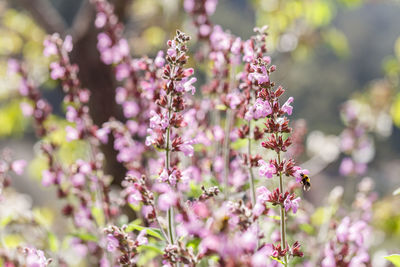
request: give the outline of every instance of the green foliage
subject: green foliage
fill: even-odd
[[[349,55],[350,51],[350,49],[348,43],[347,38],[342,32],[335,28],[331,28],[325,31],[324,31],[322,35],[326,43],[330,46],[337,56],[341,57],[345,57]]]
[[[393,120],[393,123],[398,127],[400,127],[400,92],[396,97],[394,101],[393,102],[391,111]]]
[[[27,121],[22,114],[20,106],[20,101],[17,99],[12,99],[0,106],[0,137],[10,136],[15,135],[21,134],[25,128]]]
[[[91,212],[98,226],[103,227],[104,227],[105,223],[105,218],[103,210],[99,207],[92,207]]]
[[[160,230],[156,228],[144,227],[137,224],[135,223],[137,222],[133,222],[129,224],[128,225],[125,231],[128,232],[134,231],[135,230],[139,231],[146,230],[146,234],[157,238],[161,240],[164,240],[161,230]]]
[[[394,266],[399,267],[400,267],[400,254],[392,254],[394,255],[385,256],[384,258],[391,262]]]

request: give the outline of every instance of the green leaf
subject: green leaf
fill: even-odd
[[[399,267],[400,267],[400,254],[391,254],[393,255],[385,256],[384,258],[391,262],[394,266]]]
[[[139,225],[133,222],[129,224],[125,230],[127,232],[131,232],[135,230],[139,231],[146,230],[146,234],[147,234],[154,237],[161,239],[159,240],[164,240],[164,238],[162,236],[161,230],[157,229],[158,228],[154,228],[144,227]]]
[[[5,217],[0,220],[0,228],[4,228],[6,226],[13,220],[13,216],[10,215],[10,216]]]
[[[396,189],[393,193],[394,196],[399,195],[400,195],[400,187]]]
[[[105,217],[103,211],[100,207],[92,207],[91,211],[94,218],[96,222],[99,226],[103,227],[105,223]]]
[[[48,235],[48,243],[49,249],[53,252],[54,252],[58,251],[59,247],[59,243],[57,238],[53,233],[49,232]]]
[[[99,239],[95,236],[89,233],[73,233],[72,236],[77,237],[84,241],[90,241],[97,242],[98,240]]]
[[[306,223],[304,224],[300,224],[299,227],[300,229],[308,234],[310,234],[310,235],[314,233],[314,227],[311,225]]]
[[[139,253],[140,252],[147,250],[150,250],[156,252],[158,254],[162,255],[163,253],[163,252],[160,248],[156,246],[151,244],[146,244],[148,245],[141,245],[138,249]]]
[[[272,259],[282,264],[283,265],[285,264],[280,260],[277,258],[270,256]]]

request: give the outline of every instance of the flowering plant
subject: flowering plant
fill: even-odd
[[[114,13],[113,5],[105,0],[92,0],[91,4],[96,8],[97,47],[101,61],[111,68],[118,84],[113,101],[119,105],[122,113],[98,125],[94,122],[91,104],[92,88],[85,88],[80,79],[80,69],[71,60],[74,44],[71,36],[62,37],[56,33],[45,38],[43,55],[50,58],[50,77],[61,85],[64,95],[65,120],[55,118],[50,104],[41,94],[23,61],[9,60],[9,70],[21,78],[19,90],[22,114],[33,119],[39,141],[37,154],[45,160],[41,175],[42,186],[55,188],[62,207],[64,234],[57,236],[34,214],[28,223],[15,216],[3,224],[12,232],[12,223],[34,225],[47,234],[47,242],[25,243],[23,248],[12,250],[0,250],[0,259],[8,266],[46,266],[54,263],[58,266],[75,265],[79,260],[95,266],[317,266],[371,266],[368,238],[371,233],[371,207],[376,198],[371,180],[367,179],[360,184],[353,205],[353,212],[348,213],[340,205],[343,193],[339,187],[333,190],[323,211],[327,216],[322,221],[314,216],[318,211],[302,199],[303,192],[311,189],[310,171],[296,163],[302,150],[304,127],[292,127],[289,118],[295,111],[294,98],[285,94],[287,90],[275,83],[274,73],[277,69],[268,53],[266,42],[268,38],[267,27],[255,28],[252,38],[243,40],[211,22],[209,18],[216,10],[217,0],[184,0],[184,8],[193,18],[200,46],[193,60],[190,56],[191,37],[178,29],[173,39],[167,41],[165,51],[160,51],[152,58],[145,56],[136,58],[131,55],[128,41],[123,35],[124,28]],[[13,159],[6,153],[0,164],[0,191],[9,184],[8,172],[22,174],[25,162]],[[353,147],[354,139],[363,135],[359,121],[351,118],[343,135],[343,150],[360,149],[361,144]],[[110,156],[104,148],[108,143],[113,146],[116,161],[123,167],[122,177],[106,171]],[[343,174],[362,173],[363,165],[357,166],[345,159],[340,169]],[[202,86],[198,85],[195,71],[204,65],[211,66]],[[67,144],[82,148],[65,162],[61,153]]]

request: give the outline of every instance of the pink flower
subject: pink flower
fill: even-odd
[[[99,12],[96,14],[95,25],[97,28],[101,28],[105,25],[107,21],[107,17],[105,13],[101,12]]]
[[[163,211],[167,211],[170,207],[175,205],[177,202],[177,198],[176,194],[172,191],[170,190],[160,195],[158,199],[158,205],[159,209]]]
[[[274,265],[272,264],[271,263],[271,257],[274,250],[272,244],[267,244],[265,245],[255,253],[253,255],[251,259],[252,266],[255,267],[269,267]]]
[[[107,237],[107,251],[112,252],[114,252],[119,246],[119,242],[112,234],[108,234]]]
[[[165,64],[164,53],[163,51],[159,51],[157,54],[157,55],[154,61],[155,66],[159,68],[162,68],[164,65]]]
[[[43,267],[47,266],[49,262],[48,261],[45,256],[43,251],[32,248],[26,248],[24,249],[27,254],[26,261],[26,266],[29,267]]]
[[[50,75],[53,80],[55,80],[63,78],[65,74],[65,68],[61,66],[58,62],[52,62],[50,65],[51,71]]]
[[[122,104],[124,116],[127,118],[131,118],[136,116],[140,111],[140,109],[138,105],[135,101],[127,101]]]
[[[122,87],[117,87],[116,89],[116,93],[115,100],[116,98],[116,103],[121,104],[125,101],[126,101],[127,97],[128,94],[126,89]]]
[[[185,11],[189,13],[193,11],[195,6],[195,0],[184,0],[184,7]]]
[[[262,84],[270,82],[269,81],[269,76],[267,72],[266,66],[256,67],[253,65],[251,66],[256,69],[256,71],[249,74],[248,77],[252,82],[257,82],[258,84]],[[258,72],[259,69],[262,72]]]
[[[82,173],[78,173],[72,176],[72,182],[73,186],[78,187],[79,187],[85,184],[85,177]]]
[[[237,107],[241,102],[240,93],[234,92],[236,93],[229,93],[226,98],[227,98],[227,99],[229,103],[230,108],[232,109],[236,109]]]
[[[253,60],[254,56],[254,49],[251,40],[247,40],[243,45],[243,53],[244,51],[243,61],[247,62],[251,62]]]
[[[71,35],[67,35],[64,40],[62,48],[67,52],[68,52],[68,53],[72,51],[73,47],[72,39]]]
[[[57,53],[57,48],[56,44],[55,44],[48,38],[46,38],[43,43],[44,47],[44,48],[43,52],[44,56],[48,57],[52,55],[56,55]]]
[[[264,118],[271,114],[272,113],[272,109],[268,101],[263,101],[262,99],[258,98],[255,103],[254,106],[254,119]]]
[[[192,207],[195,214],[201,218],[207,218],[210,214],[210,213],[207,206],[204,202],[198,201],[199,202],[195,202]]]
[[[192,157],[194,153],[194,149],[192,145],[193,143],[192,139],[191,141],[186,141],[178,147],[180,151],[182,151],[183,152],[185,156]]]
[[[19,93],[23,96],[27,96],[29,93],[29,88],[27,83],[24,79],[20,84],[19,89]]]
[[[107,127],[103,127],[105,128],[101,128],[96,131],[96,136],[100,141],[101,143],[106,144],[108,141],[108,134],[110,133],[110,129]]]
[[[97,37],[98,42],[97,43],[97,47],[101,53],[107,49],[112,45],[112,41],[108,35],[104,33],[99,33]]]
[[[184,78],[183,78],[181,82],[177,84],[176,89],[176,91],[181,92],[185,91],[186,92],[192,91],[191,92],[193,96],[196,90],[194,86],[192,84],[196,82],[197,80],[197,79],[193,77],[194,78],[189,79],[186,77]]]
[[[205,5],[205,7],[204,5],[207,15],[209,16],[213,14],[215,12],[218,1],[219,0],[206,0]]]
[[[282,105],[281,110],[283,112],[289,114],[287,115],[291,115],[292,113],[293,108],[290,104],[292,103],[294,99],[293,97],[289,97],[287,101]]]
[[[294,214],[295,213],[296,213],[298,209],[299,205],[299,203],[301,199],[302,198],[298,197],[292,200],[291,200],[288,198],[285,199],[284,203],[285,211],[288,212],[291,208]]]
[[[20,68],[20,62],[19,64],[18,60],[14,59],[9,59],[8,62],[7,73],[10,74],[14,74],[18,72]]]
[[[134,188],[133,187],[129,195],[128,196],[127,200],[128,202],[129,203],[133,205],[137,205],[142,201],[142,197],[139,191],[138,191]]]
[[[339,168],[339,172],[342,176],[346,176],[352,173],[354,169],[355,165],[352,159],[348,157],[344,157],[342,161]]]
[[[260,166],[259,171],[259,175],[263,176],[269,179],[273,177],[273,176],[276,172],[276,169],[274,165],[270,163],[267,163],[263,160],[259,160],[258,162]]]
[[[30,104],[26,102],[21,102],[20,105],[21,110],[23,115],[26,117],[32,116],[32,115],[34,111],[34,110],[31,104]]]
[[[237,37],[233,43],[232,42],[231,50],[232,54],[237,55],[241,54],[240,53],[241,48],[242,46],[242,42],[240,37]]]
[[[141,230],[136,240],[138,241],[138,245],[141,246],[139,245],[144,245],[148,243],[148,239],[146,237],[146,230],[144,229],[142,230]]]
[[[79,139],[79,131],[75,128],[70,126],[66,126],[65,131],[66,129],[66,137],[67,141],[71,141]]]
[[[71,106],[67,106],[66,117],[66,119],[70,122],[75,122],[76,118],[77,120],[78,114],[75,108]]]
[[[296,166],[292,168],[296,171],[294,171],[293,176],[295,177],[296,181],[296,182],[300,183],[302,179],[302,174],[309,175],[309,171],[306,169],[302,169],[301,167],[297,166]]]
[[[42,173],[42,185],[46,187],[47,187],[55,183],[56,179],[56,175],[52,172],[48,170],[44,170]]]
[[[11,168],[16,174],[21,175],[22,175],[27,164],[25,160],[17,160],[13,162],[12,161]]]
[[[88,103],[90,96],[90,91],[86,89],[84,90],[80,90],[78,93],[79,100],[83,103]]]
[[[128,77],[129,77],[130,73],[131,70],[130,65],[124,63],[122,64],[118,64],[115,69],[116,80],[119,81],[121,81]]]

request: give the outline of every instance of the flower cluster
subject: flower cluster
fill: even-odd
[[[210,17],[216,9],[217,0],[184,0],[184,8],[192,17],[198,33],[200,47],[194,57],[194,64],[205,63],[204,85],[197,91],[195,85],[194,69],[189,67],[189,36],[179,30],[166,44],[168,48],[149,57],[134,58],[130,53],[129,40],[123,37],[124,27],[114,12],[114,6],[106,0],[90,0],[96,10],[95,26],[98,30],[97,47],[101,61],[109,66],[115,77],[115,102],[121,110],[101,125],[95,125],[89,104],[92,88],[84,88],[79,78],[79,70],[69,57],[74,45],[70,35],[62,39],[57,32],[44,40],[44,55],[50,59],[50,77],[61,85],[64,95],[65,120],[51,115],[51,107],[31,81],[24,63],[9,61],[9,69],[22,77],[19,93],[23,97],[21,108],[25,116],[33,116],[39,138],[40,157],[45,160],[40,171],[43,186],[55,188],[62,205],[60,211],[67,219],[66,235],[62,244],[67,243],[91,266],[251,266],[258,267],[295,265],[297,261],[306,266],[357,266],[370,264],[368,240],[371,204],[374,199],[367,182],[362,184],[353,204],[357,214],[345,214],[334,200],[327,212],[328,219],[315,223],[318,212],[301,200],[299,188],[310,189],[309,171],[295,163],[302,151],[305,124],[300,121],[293,131],[287,118],[294,113],[294,97],[285,97],[285,89],[274,82],[275,67],[267,53],[267,27],[256,28],[254,36],[245,41],[211,22]],[[365,129],[347,108],[348,128],[343,134],[342,151],[353,155],[365,148]],[[0,162],[0,190],[9,184],[9,172],[22,173],[25,163],[4,155]],[[26,266],[46,266],[49,262],[39,245],[38,249],[26,248]],[[53,236],[48,228],[42,227],[51,246],[51,258],[60,266],[68,265],[63,257],[71,252],[57,251]],[[124,168],[120,174],[107,175],[105,164],[114,159]],[[80,147],[65,160],[60,154],[67,146]],[[363,169],[353,162],[343,167],[350,174]],[[108,143],[114,147],[115,155],[101,149]],[[0,261],[11,257],[0,248]],[[315,242],[307,238],[319,232]]]

